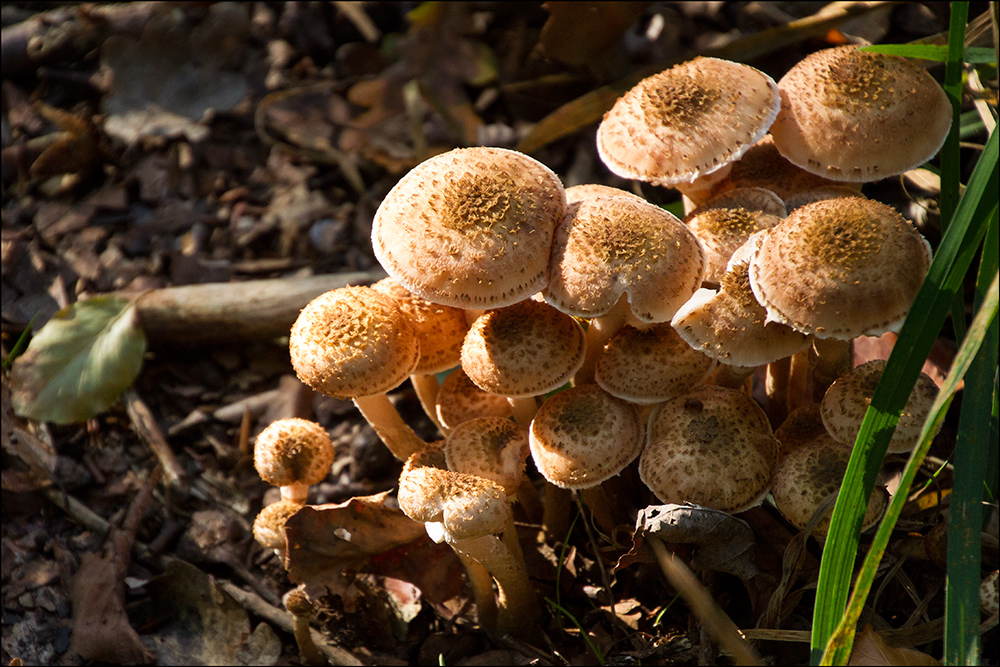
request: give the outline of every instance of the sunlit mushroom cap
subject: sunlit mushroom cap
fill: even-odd
[[[776,85],[770,77],[750,66],[714,58],[699,57],[643,80],[621,97],[605,115],[597,131],[597,150],[604,164],[617,175],[667,186],[688,182],[709,174],[740,157],[752,145],[765,134],[778,113],[780,102]]]
[[[714,186],[711,196],[739,187],[762,187],[772,191],[780,198],[786,201],[790,195],[804,190],[817,188],[835,183],[835,181],[818,176],[794,165],[782,156],[775,146],[772,138],[769,133],[755,143],[740,159],[732,163],[729,174]]]
[[[419,341],[420,360],[413,372],[419,374],[437,373],[459,365],[461,348],[468,326],[464,310],[430,302],[412,293],[391,277],[375,282],[371,288],[394,298],[403,314],[409,318],[415,334]]]
[[[264,481],[274,486],[284,486],[296,484],[316,485],[329,474],[334,456],[334,449],[328,433],[321,425],[305,419],[289,418],[273,422],[257,436],[254,448],[254,463],[259,474]]]
[[[617,474],[638,456],[644,442],[644,427],[638,411],[634,405],[610,395],[595,385],[584,385],[565,390],[548,399],[539,409],[532,422],[529,437],[532,457],[540,473],[551,483],[562,488],[581,489],[593,487]]]
[[[700,286],[704,273],[704,252],[696,237],[671,213],[635,197],[600,195],[583,199],[570,205],[564,219],[555,232],[549,269],[549,282],[543,293],[545,300],[563,312],[579,317],[592,318],[607,314],[623,294],[627,295],[630,310],[636,319],[643,322],[660,322],[669,320],[678,307]]]
[[[749,267],[750,284],[757,299],[767,309],[768,319],[784,323],[800,331],[822,338],[850,339],[862,335],[877,335],[900,327],[916,296],[930,263],[931,251],[928,242],[891,207],[875,201],[859,198],[840,198],[816,202],[799,208],[766,234]]]
[[[256,517],[252,529],[255,540],[265,548],[274,549],[284,549],[286,545],[285,538],[285,524],[290,517],[304,506],[300,503],[285,499],[281,499],[263,508]]]
[[[703,385],[679,396],[665,401],[650,414],[647,430],[647,444],[640,457],[639,477],[662,502],[680,504],[689,502],[731,513],[740,512],[758,504],[769,490],[778,453],[778,442],[774,437],[764,411],[743,392],[717,386]]]
[[[512,416],[512,408],[510,403],[505,397],[483,391],[475,384],[461,368],[457,368],[442,381],[436,396],[436,410],[438,418],[446,428],[454,428],[466,420],[482,417],[493,417],[508,418]]]
[[[594,381],[607,392],[619,398],[641,405],[656,403],[685,392],[703,381],[713,370],[714,364],[711,358],[694,349],[683,340],[669,323],[660,323],[641,329],[625,325],[612,337],[598,357]]]
[[[801,530],[805,529],[816,510],[827,497],[839,491],[851,454],[851,447],[825,441],[815,441],[794,448],[784,457],[775,474],[771,492],[778,510],[792,525]],[[862,530],[874,525],[882,515],[887,503],[887,494],[884,486],[876,485],[871,494],[862,524]],[[827,515],[819,521],[812,533],[816,537],[826,536],[831,517]]]
[[[449,151],[426,160],[407,173],[387,195],[374,216],[372,231],[373,251],[384,269],[408,290],[432,302],[463,308],[492,308],[509,305],[530,296],[545,285],[552,233],[565,211],[565,194],[560,180],[550,169],[527,155],[501,148],[477,147]]]
[[[853,197],[864,198],[864,195],[859,191],[852,188],[845,184],[840,185],[829,185],[805,190],[792,194],[785,198],[786,212],[791,213],[801,207],[815,202],[824,200],[835,199],[842,197]]]
[[[368,287],[355,286],[336,289],[316,297],[301,312],[291,329],[289,347],[292,364],[299,378],[315,390],[334,397],[343,399],[382,394],[395,387],[413,373],[419,358],[419,344],[409,320],[404,317],[393,299]]]
[[[877,359],[857,366],[845,375],[837,379],[828,389],[821,404],[822,420],[827,430],[838,442],[853,446],[859,432],[861,424],[886,365],[886,361]],[[915,446],[926,418],[937,395],[937,386],[929,376],[921,372],[901,414],[897,427],[888,446],[888,451],[893,453],[908,452]]]
[[[524,475],[525,463],[529,453],[528,430],[508,419],[493,417],[482,417],[466,421],[455,427],[449,434],[444,448],[448,469],[457,472],[477,475],[495,482],[502,487],[508,496],[515,496]]]
[[[565,193],[568,204],[599,196],[621,196],[630,197],[646,203],[645,199],[629,191],[602,184],[581,184],[566,188]]]
[[[776,226],[786,215],[785,205],[774,192],[760,187],[733,188],[715,196],[686,215],[683,221],[700,241],[705,251],[706,263],[705,282],[718,284],[733,253],[755,233]]]
[[[474,322],[465,339],[462,350],[462,368],[473,382],[485,391],[506,397],[519,398],[533,397],[556,389],[568,381],[583,363],[585,348],[584,331],[576,320],[545,303],[529,299],[507,307],[488,311]]]
[[[780,80],[781,110],[771,129],[774,144],[789,161],[806,170],[833,180],[859,182],[870,182],[901,173],[921,165],[935,155],[944,143],[952,121],[952,108],[943,90],[925,69],[903,57],[861,51],[851,45],[817,51],[798,63]]]

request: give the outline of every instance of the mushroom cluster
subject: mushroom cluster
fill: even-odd
[[[758,504],[773,491],[778,510],[797,528],[823,532],[821,504],[838,486],[865,398],[844,395],[848,385],[871,396],[873,372],[833,382],[851,370],[850,340],[899,328],[931,262],[930,245],[893,208],[860,195],[860,183],[900,173],[934,156],[949,128],[950,110],[933,78],[904,59],[844,47],[809,56],[778,82],[751,66],[701,57],[646,79],[619,99],[597,128],[597,152],[613,174],[681,190],[688,214],[682,220],[635,194],[595,183],[566,188],[554,172],[530,156],[502,148],[478,147],[450,150],[416,166],[388,193],[374,216],[371,244],[389,279],[375,286],[335,289],[308,304],[292,328],[289,348],[299,379],[320,393],[353,401],[392,453],[405,464],[398,497],[401,509],[458,552],[467,568],[484,627],[492,633],[529,632],[537,607],[511,517],[540,520],[531,497],[545,484],[546,518],[565,489],[588,490],[582,499],[609,522],[652,501],[689,502],[736,514]],[[409,377],[442,440],[428,443],[405,422],[385,395]],[[613,512],[599,512],[616,478],[640,479]],[[766,366],[766,406],[754,401],[750,377]],[[882,512],[884,490],[874,494],[869,519]],[[304,503],[303,481],[285,496]],[[789,509],[790,495],[811,504]],[[436,374],[452,370],[439,387]]]

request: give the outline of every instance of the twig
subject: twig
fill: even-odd
[[[185,475],[183,469],[166,440],[155,418],[150,410],[134,390],[130,388],[125,395],[127,411],[133,427],[137,433],[150,447],[160,464],[167,486],[175,491],[183,488]]]

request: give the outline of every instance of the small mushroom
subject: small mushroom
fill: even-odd
[[[328,663],[312,639],[310,627],[314,606],[301,586],[287,592],[283,598],[284,605],[293,618],[293,633],[301,654],[303,665],[324,665]]]
[[[258,513],[253,525],[253,535],[257,542],[266,548],[272,549],[279,558],[284,558],[286,547],[285,527],[287,520],[301,508],[304,504],[282,499],[265,507]]]
[[[489,147],[474,147],[448,151],[424,161],[405,175],[388,193],[377,210],[372,225],[373,252],[386,272],[410,291],[431,302],[466,309],[495,308],[510,305],[528,297],[545,286],[552,233],[565,211],[565,195],[561,181],[549,168],[529,156],[511,150]]]
[[[328,433],[318,423],[298,418],[289,418],[273,422],[257,436],[254,448],[254,464],[259,474],[264,481],[280,488],[282,498],[300,504],[305,503],[310,485],[319,483],[329,474],[334,456],[334,449]]]
[[[436,411],[441,424],[447,429],[453,429],[466,420],[481,417],[493,417],[508,418],[512,416],[512,406],[506,398],[481,390],[461,368],[457,368],[442,381],[436,397]]]

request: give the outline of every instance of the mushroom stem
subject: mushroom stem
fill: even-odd
[[[511,406],[513,416],[516,422],[520,425],[529,428],[532,420],[537,412],[538,408],[536,397],[530,397],[518,398],[508,397],[508,401]]]
[[[279,487],[281,498],[303,506],[308,499],[309,484],[299,483],[284,485]]]
[[[293,633],[300,652],[303,664],[310,665],[323,665],[327,662],[313,640],[310,631],[310,624],[313,607],[312,603],[301,588],[297,588],[286,593],[283,600],[286,608],[293,616]]]
[[[411,455],[427,447],[427,443],[417,435],[409,425],[404,422],[396,409],[384,393],[372,396],[358,397],[352,399],[355,405],[395,457],[403,461],[407,460]]]
[[[777,428],[787,416],[788,412],[787,394],[791,369],[791,357],[784,358],[767,364],[765,380],[766,402],[766,411],[772,428]]]
[[[410,376],[411,383],[419,401],[420,401],[425,413],[431,420],[442,435],[447,436],[448,430],[441,422],[436,409],[436,400],[438,391],[440,386],[438,382],[436,374],[426,373],[417,373]]]
[[[495,628],[497,624],[497,602],[493,587],[493,578],[487,568],[469,555],[453,547],[465,569],[476,607],[480,628]]]
[[[536,594],[531,587],[525,567],[501,540],[491,535],[485,535],[480,537],[455,541],[450,543],[455,551],[472,559],[481,564],[496,581],[499,593],[497,603],[497,619],[494,631],[496,636],[529,634],[539,611]]]
[[[792,412],[802,406],[814,403],[809,386],[809,349],[791,355],[790,368],[786,398],[788,411]]]
[[[604,347],[617,331],[625,324],[629,307],[626,295],[622,294],[614,306],[605,314],[591,319],[586,330],[586,350],[583,364],[572,380],[575,387],[594,382],[594,376],[597,360]]]
[[[811,363],[812,395],[813,401],[817,402],[821,401],[826,391],[835,380],[850,371],[853,366],[853,340],[846,340],[827,338],[826,339],[813,337],[813,343],[809,358]]]

